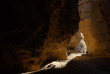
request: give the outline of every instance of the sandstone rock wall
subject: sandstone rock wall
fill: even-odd
[[[60,59],[60,60],[62,59],[66,59],[66,54],[67,46],[70,41],[71,37],[78,29],[78,24],[79,18],[77,8],[77,2],[79,1],[75,0],[74,1],[70,0],[51,0],[49,3],[49,8],[48,8],[50,20],[49,28],[46,39],[45,39],[43,48],[44,50],[43,49],[42,56],[40,57],[48,56],[49,54],[58,54],[57,57],[58,57],[57,60]],[[51,52],[48,54],[45,54],[49,52],[48,51],[53,51],[55,52]],[[43,59],[46,60],[46,58]],[[55,58],[54,60],[56,60]]]
[[[98,54],[103,55],[101,54],[108,52],[108,54],[110,49],[109,40],[110,35],[109,32],[109,22],[106,22],[109,20],[109,14],[110,10],[107,10],[106,7],[109,8],[110,6],[104,6],[110,3],[110,1],[106,0],[79,0],[78,6],[80,18],[82,20],[79,23],[79,31],[83,33],[85,38],[85,41],[89,50],[90,55],[91,54],[98,55]],[[104,17],[107,16],[106,18]],[[106,20],[107,18],[107,21]]]
[[[0,69],[2,69],[5,71],[9,69],[11,70],[15,69],[17,71],[24,71],[37,70],[43,63],[44,65],[46,61],[48,63],[51,61],[60,59],[66,59],[66,49],[68,44],[70,40],[72,35],[78,30],[78,23],[80,19],[79,20],[78,10],[77,6],[78,0],[38,0],[34,1],[30,0],[25,1],[19,0],[14,0],[16,1],[10,0],[11,1],[6,0],[5,2],[4,0],[4,6],[6,6],[3,11],[4,11],[3,18],[3,23],[2,28],[0,25],[0,58],[1,56],[2,60],[0,60]],[[6,58],[8,55],[8,59]],[[9,63],[6,62],[9,61]],[[9,64],[10,62],[10,66]],[[6,67],[7,65],[7,69]]]

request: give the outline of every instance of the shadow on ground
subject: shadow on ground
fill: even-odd
[[[45,70],[34,73],[32,74],[110,74],[110,59],[106,58],[101,58],[97,57],[96,59],[96,57],[92,57],[87,55],[88,56],[84,55],[83,56],[74,58],[74,59],[69,62],[66,67],[65,67],[61,69],[55,69]]]

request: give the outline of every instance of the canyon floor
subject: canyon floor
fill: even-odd
[[[59,69],[55,69],[45,70],[34,73],[32,74],[110,74],[110,59],[104,58],[97,58],[85,55],[80,56],[82,57],[77,57],[72,60],[63,68]]]
[[[61,68],[55,68],[57,69],[53,68],[45,70],[37,71],[29,73],[23,73],[26,74],[110,74],[110,59],[109,58],[95,57],[92,56],[87,54],[83,54],[82,56],[78,56],[72,59],[67,63],[65,67]]]

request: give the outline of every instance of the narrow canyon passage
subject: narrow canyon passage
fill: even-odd
[[[37,73],[41,71],[52,69],[61,69],[65,67],[66,67],[67,64],[73,59],[78,56],[80,56],[84,54],[86,55],[88,51],[88,50],[84,41],[84,37],[82,33],[80,32],[76,32],[75,34],[75,38],[76,38],[78,42],[78,46],[76,47],[74,51],[77,51],[73,53],[74,52],[72,52],[68,54],[68,50],[67,52],[68,49],[66,51],[66,52],[65,52],[67,57],[66,60],[57,60],[47,64],[48,65],[45,65],[40,69],[36,71],[27,72],[25,73],[20,73],[23,74],[32,74]],[[68,46],[69,48],[70,46],[70,44],[73,39],[72,38]]]
[[[75,73],[80,74],[90,74],[99,73],[109,74],[110,64],[109,65],[110,59],[110,6],[110,0],[38,0],[34,1],[28,0],[24,1],[20,0],[14,0],[16,1],[10,0],[11,1],[5,0],[7,1],[3,1],[3,8],[1,9],[2,15],[1,13],[2,22],[1,20],[0,31],[0,70],[5,74],[9,73],[12,74],[16,74],[28,72],[37,71],[46,65],[48,68],[52,68],[53,69],[39,71],[35,74],[42,74],[46,73],[53,74],[61,73],[66,74],[71,74]],[[59,68],[62,67],[64,68]]]

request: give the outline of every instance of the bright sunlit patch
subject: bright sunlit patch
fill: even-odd
[[[61,68],[65,67],[68,63],[70,61],[74,58],[78,56],[81,56],[83,54],[81,53],[71,53],[68,57],[67,55],[67,60],[59,61],[54,61],[46,65],[41,69],[44,70],[45,70],[53,68],[58,69],[56,68]]]
[[[68,57],[67,55],[67,59],[71,60],[76,57],[79,56],[83,55],[81,54],[83,53],[71,53]]]
[[[70,62],[68,61],[70,61],[74,58],[78,56],[81,56],[83,54],[81,53],[71,53],[68,57],[67,55],[67,60],[59,61],[54,61],[46,65],[39,70],[37,71],[35,71],[24,73],[21,74],[31,74],[42,70],[46,70],[54,68],[54,69],[63,68]]]
[[[75,35],[79,42],[76,48],[74,49],[77,51],[82,52],[80,53],[84,54],[88,53],[88,50],[86,44],[84,40],[84,36],[83,33],[79,32],[75,32],[77,33]]]
[[[84,40],[84,37],[82,33],[81,34],[81,35]]]

